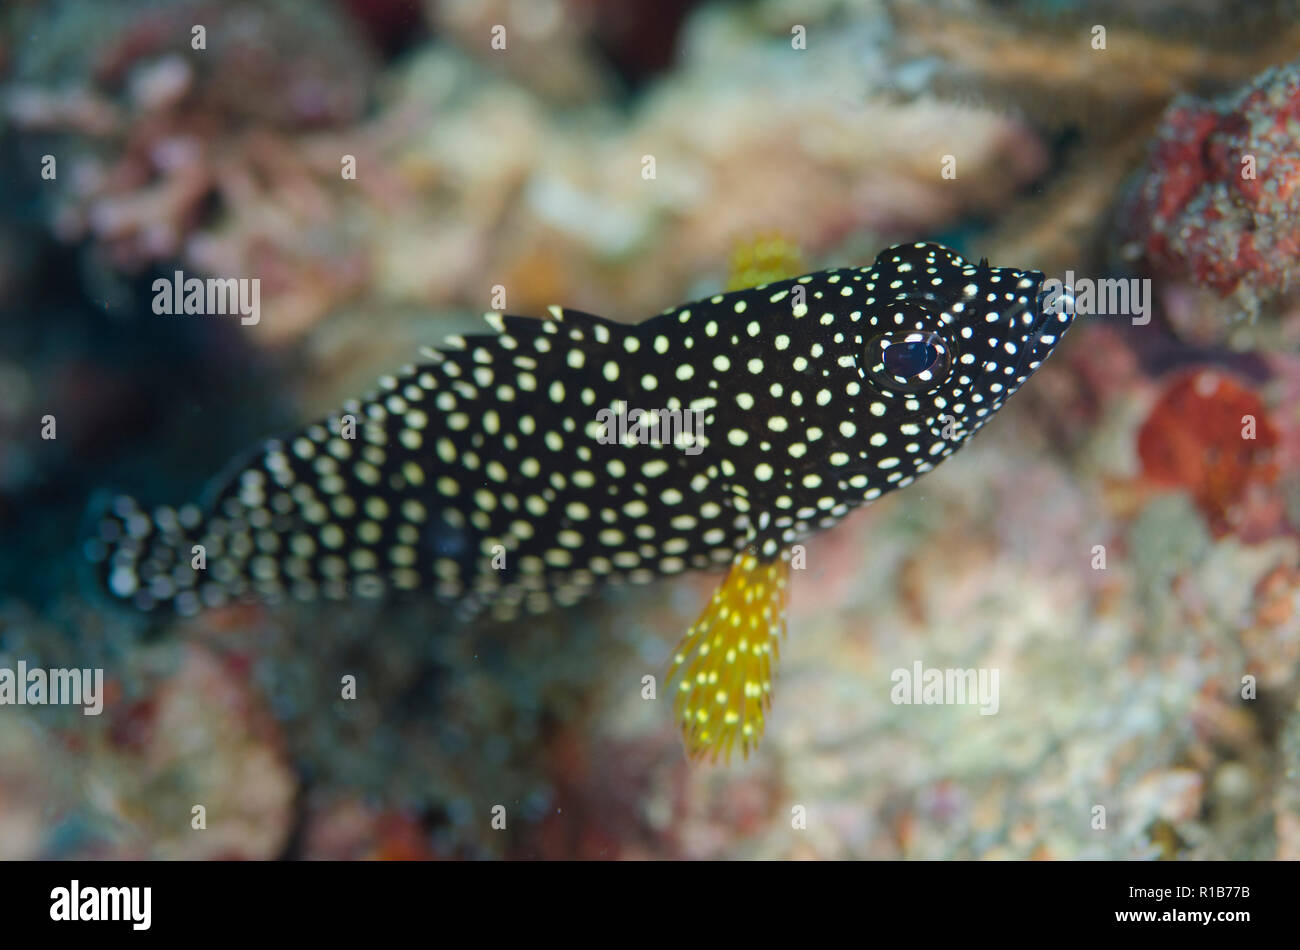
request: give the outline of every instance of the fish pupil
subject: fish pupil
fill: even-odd
[[[931,369],[939,359],[939,352],[931,343],[923,341],[915,341],[894,344],[884,351],[884,365],[887,372],[897,378],[909,379]]]
[[[918,331],[890,331],[875,338],[868,344],[866,376],[876,388],[884,392],[920,393],[934,389],[943,384],[947,378],[952,361],[952,344],[938,333]]]

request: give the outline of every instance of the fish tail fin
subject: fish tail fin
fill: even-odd
[[[774,665],[779,657],[779,642],[785,630],[790,568],[788,559],[763,560],[747,551],[736,556],[728,574],[701,615],[677,647],[669,678],[681,677],[674,696],[674,711],[691,757],[717,759],[720,753],[728,762],[733,747],[738,744],[746,757],[763,736],[766,712],[771,702]]]
[[[199,509],[192,505],[177,509],[162,506],[149,514],[130,496],[102,494],[91,500],[83,549],[85,557],[94,567],[97,587],[118,601],[127,601],[140,610],[173,609],[186,614],[196,612],[199,606],[197,587],[199,574],[194,565],[194,558],[206,559],[206,552],[194,550],[192,539],[201,536],[202,518]]]

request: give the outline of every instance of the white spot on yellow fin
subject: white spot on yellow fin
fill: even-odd
[[[677,648],[669,679],[682,675],[674,694],[674,709],[690,755],[716,760],[720,752],[727,761],[737,741],[746,757],[764,735],[765,710],[771,703],[773,669],[779,653],[779,640],[784,633],[790,568],[787,557],[764,561],[746,551],[736,556],[725,580],[714,594],[711,602]]]

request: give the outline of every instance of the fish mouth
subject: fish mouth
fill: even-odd
[[[1049,318],[1054,312],[1048,301],[1050,294],[1046,291],[1041,289],[1042,283],[1036,297],[1036,315],[1031,325],[1027,342],[1031,347],[1037,345]]]
[[[1044,277],[1039,275],[1037,292],[1035,296],[1035,316],[1023,339],[1020,358],[1016,367],[1016,376],[1027,378],[1037,367],[1030,368],[1032,363],[1041,363],[1056,345],[1060,337],[1058,332],[1047,345],[1042,342],[1042,337],[1060,311],[1059,302],[1069,293],[1070,306],[1072,307],[1073,297],[1068,288],[1061,292],[1057,300],[1051,300],[1052,293],[1043,289]]]

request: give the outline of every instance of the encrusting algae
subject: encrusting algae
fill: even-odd
[[[889,247],[871,266],[833,269],[710,296],[630,326],[557,306],[542,320],[488,313],[492,334],[451,338],[424,363],[380,379],[379,392],[295,433],[270,440],[202,505],[147,513],[123,497],[99,520],[87,550],[112,594],[143,609],[171,608],[184,615],[239,599],[379,598],[426,591],[469,614],[489,605],[500,617],[573,603],[604,580],[646,583],[657,577],[729,563],[728,575],[677,651],[672,671],[683,673],[674,704],[691,755],[727,756],[737,744],[747,753],[761,738],[777,642],[784,628],[792,546],[934,468],[986,423],[1052,351],[1073,317],[1046,304],[1042,273],[970,263],[939,244],[919,243]],[[647,439],[639,422],[612,441],[599,414],[630,407],[653,419],[698,415],[696,430]],[[764,253],[791,260],[790,249],[776,241]]]

